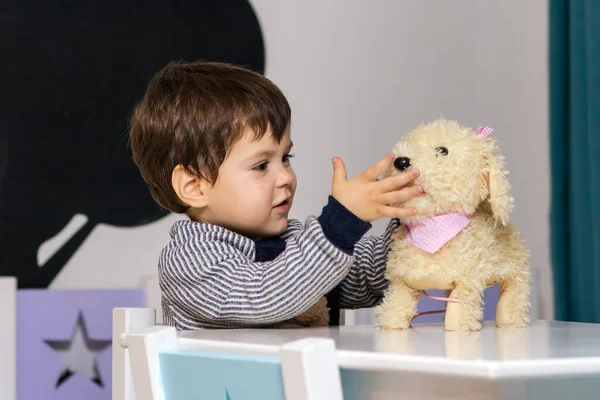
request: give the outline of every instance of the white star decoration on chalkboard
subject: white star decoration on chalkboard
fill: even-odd
[[[111,340],[96,340],[90,338],[86,329],[83,318],[80,312],[70,340],[44,340],[47,344],[63,357],[64,367],[57,378],[56,388],[68,380],[74,373],[79,372],[84,373],[99,386],[103,388],[103,384],[97,368],[96,357],[101,351],[111,344]]]

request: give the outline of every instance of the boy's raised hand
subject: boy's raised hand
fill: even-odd
[[[332,188],[332,196],[349,210],[364,221],[369,222],[385,217],[402,218],[416,214],[416,210],[412,208],[405,208],[390,206],[390,204],[402,204],[410,199],[423,193],[423,188],[417,185],[407,187],[406,185],[418,176],[418,171],[405,171],[378,181],[378,177],[394,162],[394,153],[389,153],[358,176],[348,181],[346,171],[343,161],[335,156],[333,160],[334,174]]]

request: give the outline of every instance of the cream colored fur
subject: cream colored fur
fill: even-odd
[[[415,198],[402,205],[417,208],[418,215],[403,221],[417,223],[429,217],[456,212],[465,212],[471,220],[467,227],[435,253],[431,254],[408,243],[403,225],[396,231],[389,255],[387,273],[390,285],[382,303],[376,310],[377,322],[383,329],[407,329],[414,315],[422,290],[444,289],[450,297],[459,299],[464,303],[446,303],[445,329],[451,331],[477,331],[481,329],[482,311],[482,296],[486,287],[499,283],[500,293],[496,311],[496,325],[500,327],[523,327],[529,324],[530,267],[529,254],[510,218],[513,203],[503,159],[492,136],[484,138],[471,129],[462,126],[456,122],[441,119],[417,127],[393,147],[396,157],[410,157],[412,168],[417,168],[421,174],[413,183],[423,185],[426,194]],[[448,148],[448,156],[439,155],[435,149],[441,146]],[[394,167],[387,175],[399,173]]]

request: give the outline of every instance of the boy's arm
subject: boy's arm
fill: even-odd
[[[188,320],[189,326],[208,325],[225,327],[243,324],[268,324],[290,319],[304,312],[342,281],[347,274],[354,261],[353,252],[354,246],[371,226],[357,218],[342,220],[337,219],[335,202],[332,197],[319,218],[309,217],[304,225],[296,235],[286,235],[286,249],[273,260],[268,262],[254,262],[254,243],[249,239],[236,235],[226,240],[203,240],[198,236],[182,244],[178,251],[165,252],[162,256],[160,274],[163,297],[174,308],[184,328]]]
[[[380,236],[373,236],[365,237],[356,244],[354,252],[354,260],[349,273],[340,285],[340,308],[346,309],[368,308],[378,305],[383,298],[384,292],[387,288],[388,282],[385,276],[387,261],[387,256],[392,240],[392,236],[396,230],[400,225],[400,221],[394,217],[388,224],[384,233]]]
[[[384,233],[380,236],[372,236],[364,237],[354,245],[354,260],[348,274],[339,285],[340,307],[346,309],[367,308],[377,305],[383,297],[384,292],[389,284],[385,276],[387,260],[387,254],[395,231],[400,225],[400,221],[396,218],[392,218],[388,224]],[[342,231],[345,225],[352,225],[359,226],[362,222],[365,233],[370,225],[361,220],[341,204],[334,199],[330,198],[328,213],[322,215],[319,219],[323,225],[338,225]],[[343,232],[339,231],[337,236],[342,236]]]

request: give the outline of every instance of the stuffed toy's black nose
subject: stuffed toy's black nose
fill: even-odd
[[[397,157],[394,161],[394,165],[398,170],[403,171],[407,169],[411,165],[410,158],[406,157]]]

